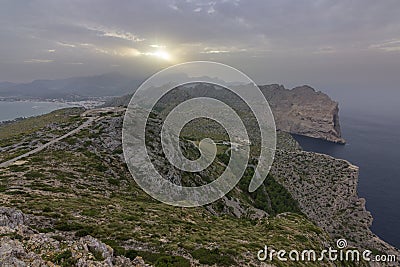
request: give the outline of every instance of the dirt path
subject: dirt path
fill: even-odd
[[[0,168],[8,167],[10,165],[16,162],[17,161],[34,154],[39,152],[51,145],[64,139],[79,132],[81,130],[87,127],[93,123],[98,117],[90,117],[88,120],[78,127],[71,131],[48,142],[48,143],[42,145],[26,153],[14,158],[2,163],[0,163]]]

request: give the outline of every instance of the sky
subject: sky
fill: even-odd
[[[382,90],[396,95],[399,90],[400,78],[400,1],[350,0],[337,1],[325,0],[306,1],[300,0],[238,0],[206,1],[188,0],[184,1],[168,0],[159,1],[147,0],[122,1],[84,0],[56,1],[52,0],[30,1],[2,0],[0,12],[0,81],[27,82],[37,79],[50,79],[101,74],[111,72],[120,72],[136,78],[146,77],[165,67],[179,63],[196,60],[209,60],[224,63],[243,71],[258,84],[277,83],[290,87],[307,84],[339,97],[347,94],[355,98],[360,91],[369,94]]]

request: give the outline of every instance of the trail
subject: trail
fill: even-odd
[[[98,117],[89,117],[88,120],[78,127],[73,130],[46,143],[26,153],[21,155],[2,163],[0,163],[0,168],[4,168],[9,166],[16,162],[17,161],[39,152],[55,143],[56,143],[70,136],[75,134],[92,124]]]

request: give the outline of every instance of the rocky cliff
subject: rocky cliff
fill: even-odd
[[[272,85],[263,85],[259,87],[268,101],[274,116],[277,129],[287,132],[325,140],[337,143],[345,143],[345,140],[341,137],[341,133],[338,113],[339,113],[338,103],[334,101],[327,95],[321,92],[317,92],[309,86],[304,85],[290,90],[281,85],[274,84]],[[236,97],[225,90],[215,90],[214,85],[200,84],[191,88],[182,88],[173,92],[162,100],[165,104],[178,103],[194,97],[206,96],[215,98],[237,106],[241,104]],[[106,103],[105,106],[127,106],[132,96],[132,95],[121,96]]]
[[[291,133],[322,139],[338,143],[345,143],[345,141],[341,136],[338,111],[339,113],[338,103],[330,99],[329,96],[321,92],[317,92],[311,87],[306,85],[294,88],[290,90],[286,89],[281,85],[274,84],[270,85],[259,86],[268,101],[274,114],[275,122],[278,129]]]

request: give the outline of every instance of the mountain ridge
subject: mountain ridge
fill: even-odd
[[[141,83],[143,79],[134,79],[116,72],[115,72],[98,75],[77,77],[51,80],[43,79],[31,81],[33,82],[16,84],[7,82],[2,86],[0,86],[0,97],[7,99],[52,99],[75,100],[85,100],[89,98],[108,97],[113,97],[129,93]]]
[[[299,86],[292,89],[286,89],[283,85],[275,84],[259,86],[270,106],[275,119],[277,129],[290,133],[321,139],[340,144],[344,144],[347,142],[342,138],[339,117],[339,104],[331,99],[327,94],[317,91],[313,88],[307,85]],[[227,90],[215,90],[215,85],[206,85],[202,84],[190,89],[185,87],[181,88],[179,92],[174,89],[169,96],[162,100],[165,104],[182,102],[191,98],[201,96],[213,97],[228,102],[233,105],[241,105],[235,97],[232,97]],[[114,98],[106,102],[103,106],[127,106],[133,94],[123,96]]]

